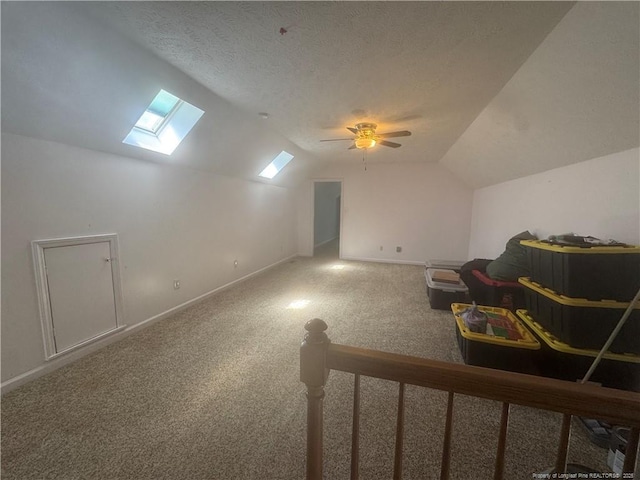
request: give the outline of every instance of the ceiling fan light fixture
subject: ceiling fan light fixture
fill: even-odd
[[[360,149],[366,149],[374,147],[376,144],[376,140],[373,138],[362,137],[360,138],[355,139],[355,146]]]
[[[351,139],[346,138],[334,139],[329,139],[319,140],[322,142],[334,141],[353,140],[353,144],[347,149],[361,149],[366,150],[374,147],[377,145],[393,148],[401,147],[401,144],[388,141],[387,138],[410,136],[411,132],[406,130],[402,131],[389,132],[378,134],[376,132],[377,125],[373,123],[359,123],[352,127],[345,127],[356,136]]]

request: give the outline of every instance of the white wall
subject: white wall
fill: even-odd
[[[316,179],[343,179],[342,209],[341,258],[404,263],[423,263],[427,259],[440,259],[463,260],[467,257],[472,205],[472,191],[445,169],[437,164],[400,162],[392,164],[369,164],[366,172],[360,164],[333,164],[319,174]],[[311,219],[306,219],[304,214],[299,214],[299,229],[301,253],[309,255],[309,245],[313,242]],[[313,211],[308,203],[314,197],[307,192],[314,186],[309,181],[298,193],[299,208],[304,212]],[[396,253],[396,246],[402,247],[402,252]]]
[[[469,258],[494,258],[503,252],[506,241],[512,236],[527,229],[542,239],[554,234],[572,232],[581,235],[590,235],[604,239],[612,239],[631,244],[640,244],[640,150],[637,148],[602,157],[476,190],[473,197],[473,210]]]
[[[340,206],[341,186],[341,182],[328,182],[316,182],[314,192],[314,246],[318,246],[339,236],[340,230],[340,214],[339,210]]]
[[[30,246],[32,240],[117,232],[120,245],[120,262],[124,299],[125,323],[130,327],[295,254],[297,250],[295,197],[289,189],[183,168],[166,166],[12,134],[2,134],[2,382],[43,368],[43,347]],[[181,279],[181,290],[173,290],[173,279]],[[232,264],[236,258],[239,262],[238,269]]]

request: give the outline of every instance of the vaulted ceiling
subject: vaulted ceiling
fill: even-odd
[[[637,2],[340,2],[175,2],[74,2],[52,27],[38,28],[46,13],[24,7],[15,22],[7,20],[3,4],[3,129],[24,134],[28,127],[37,136],[36,112],[18,113],[22,104],[35,110],[34,95],[48,105],[45,88],[52,76],[41,46],[28,37],[42,35],[49,29],[78,29],[71,24],[81,15],[96,34],[95,46],[80,42],[65,57],[75,76],[69,85],[99,77],[92,69],[84,70],[73,60],[87,57],[86,48],[104,49],[109,31],[123,41],[140,46],[195,80],[192,90],[204,87],[226,103],[216,105],[217,114],[228,115],[208,126],[222,131],[199,134],[216,139],[215,147],[197,139],[209,151],[238,136],[246,143],[255,143],[265,129],[290,142],[310,159],[305,165],[316,168],[327,162],[361,162],[361,152],[347,149],[351,142],[320,142],[324,139],[351,137],[346,128],[360,121],[377,122],[379,132],[408,129],[413,135],[396,140],[402,148],[377,147],[368,153],[368,162],[440,162],[475,188],[638,146],[639,22]],[[60,97],[78,95],[83,98],[56,98],[56,106],[63,109],[61,117],[43,108],[43,129],[50,129],[43,137],[67,142],[73,136],[51,131],[51,122],[74,118],[63,110],[81,104],[94,115],[103,111],[102,126],[116,138],[123,127],[110,126],[134,114],[108,114],[119,104],[113,93],[98,95],[91,89],[65,88],[59,91]],[[134,104],[128,109],[138,112],[148,99],[132,100],[145,76],[131,71],[151,66],[129,59],[104,58],[92,66],[117,64],[117,69],[105,70],[111,79],[116,75],[132,77],[123,97]],[[212,160],[203,154],[183,161],[189,166],[245,176],[241,165]],[[84,138],[93,138],[97,149],[122,153],[121,146],[113,149],[97,135],[83,131]],[[65,33],[55,32],[49,45],[55,58],[56,38]],[[16,41],[4,36],[6,28],[18,36]],[[66,75],[70,70],[52,68],[56,75]],[[232,116],[227,104],[242,113]],[[5,83],[6,68],[13,70]],[[246,170],[253,172],[257,166],[251,163]],[[266,120],[257,116],[262,112],[269,114]]]

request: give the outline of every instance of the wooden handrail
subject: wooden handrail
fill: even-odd
[[[603,420],[616,425],[640,427],[640,394],[588,384],[584,384],[468,365],[451,363],[330,343],[326,352],[326,368],[430,388],[546,410]]]
[[[631,472],[636,459],[640,426],[640,394],[597,386],[461,364],[457,364],[331,343],[324,332],[328,328],[322,320],[313,319],[305,327],[308,332],[301,347],[301,379],[308,387],[307,480],[322,480],[322,401],[325,383],[330,370],[340,371],[398,382],[401,386],[401,398],[404,384],[420,386],[449,392],[449,400],[441,478],[447,478],[449,467],[449,445],[451,430],[451,411],[454,393],[498,401],[503,403],[502,425],[495,471],[497,479],[503,467],[504,444],[509,404],[515,404],[564,414],[558,457],[556,464],[557,471],[562,471],[566,463],[566,450],[565,437],[568,442],[571,415],[603,420],[615,425],[632,427],[624,467],[624,472]],[[401,470],[400,460],[396,457],[396,467]],[[399,413],[398,432],[402,433]]]

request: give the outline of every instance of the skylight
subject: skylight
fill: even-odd
[[[138,120],[123,142],[127,144],[136,146],[164,154],[170,155],[186,136],[204,113],[204,111],[182,100],[176,96],[164,90],[160,90],[156,96]]]
[[[295,157],[284,150],[258,175],[265,178],[271,179],[277,175],[277,174]]]
[[[159,130],[163,123],[181,102],[179,98],[163,90],[161,90],[154,99],[136,123],[134,127],[156,134],[158,130]]]

